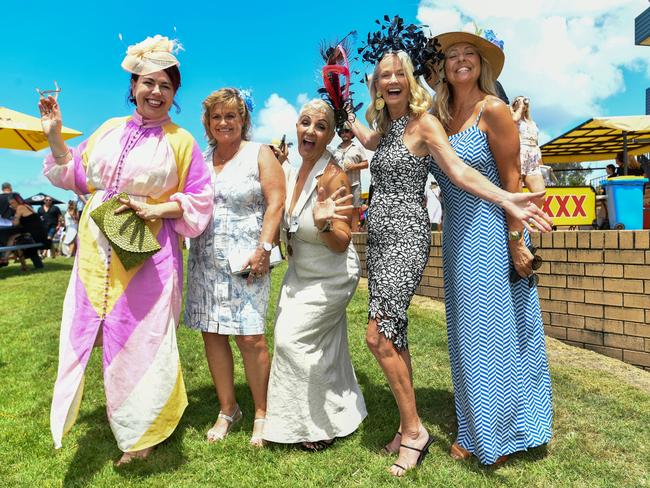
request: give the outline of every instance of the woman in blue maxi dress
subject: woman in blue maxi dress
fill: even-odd
[[[445,206],[442,247],[445,297],[450,359],[454,389],[458,432],[451,454],[459,460],[474,454],[484,465],[504,461],[509,454],[545,444],[551,439],[552,409],[551,384],[545,349],[545,341],[537,288],[525,278],[511,284],[509,277],[513,262],[510,252],[521,253],[521,249],[509,249],[509,226],[503,210],[494,204],[480,199],[454,185],[435,163],[430,170],[440,185]],[[478,126],[487,107],[491,107],[493,114],[507,110],[502,102],[487,94],[480,72],[492,59],[492,66],[498,65],[499,48],[497,53],[479,37],[469,33],[449,33],[450,41],[446,43],[446,34],[438,37],[446,56],[445,69],[446,83],[437,87],[435,106],[438,113],[445,111],[440,101],[456,99],[457,106],[446,105],[447,120],[440,118],[447,128],[450,143],[460,158],[496,185],[512,191],[505,183],[512,184],[512,175],[501,174],[492,147],[502,151],[507,139],[509,117],[503,120],[492,114],[494,124],[506,123],[498,129]],[[489,131],[501,134],[500,140],[489,141]],[[458,107],[474,110],[469,116]],[[515,156],[519,139],[515,136]],[[527,263],[526,275],[533,271]],[[529,236],[524,232],[525,243],[529,243]],[[493,70],[492,74],[495,80],[499,73]]]

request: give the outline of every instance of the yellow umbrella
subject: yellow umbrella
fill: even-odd
[[[26,150],[37,151],[48,146],[47,138],[42,130],[40,118],[31,116],[2,107],[0,107],[0,148]],[[81,132],[69,128],[63,127],[62,134],[64,140],[79,136]]]

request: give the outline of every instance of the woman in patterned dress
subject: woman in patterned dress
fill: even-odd
[[[172,434],[188,404],[176,341],[176,329],[179,321],[183,283],[183,263],[180,236],[198,236],[209,222],[212,206],[212,193],[208,172],[197,144],[189,133],[172,122],[168,114],[181,83],[178,61],[173,54],[175,42],[161,36],[155,36],[129,48],[121,67],[131,73],[130,100],[137,107],[131,116],[109,119],[77,148],[68,148],[61,136],[62,118],[58,103],[52,96],[39,101],[42,125],[52,152],[44,161],[44,174],[56,186],[90,196],[78,226],[78,248],[64,303],[60,337],[58,374],[53,394],[50,422],[55,448],[61,447],[62,438],[75,422],[83,395],[85,371],[94,344],[102,347],[105,391],[108,419],[119,448],[124,452],[117,465],[148,456],[152,449]],[[89,214],[105,201],[123,191],[130,197],[122,202],[132,208],[147,223],[161,247],[157,253],[136,267],[127,270]]]
[[[264,332],[270,285],[269,265],[270,252],[278,230],[284,204],[285,192],[284,173],[269,146],[248,140],[251,122],[249,95],[233,88],[224,88],[211,93],[203,103],[203,123],[210,147],[204,153],[205,163],[211,172],[214,195],[213,218],[203,234],[191,241],[188,263],[187,295],[184,319],[187,326],[202,332],[208,364],[218,397],[220,411],[214,425],[206,434],[210,442],[224,439],[234,424],[243,417],[235,396],[233,372],[233,356],[228,337],[232,335],[241,353],[254,404],[254,417],[251,444],[261,447],[266,407],[266,397],[270,366],[270,360]],[[241,271],[230,268],[229,257],[234,253],[251,254],[245,267],[249,275],[232,274]]]
[[[441,188],[446,207],[443,229],[443,262],[447,323],[458,432],[450,452],[455,459],[465,459],[474,454],[484,464],[502,463],[511,453],[547,443],[551,436],[552,409],[550,379],[545,349],[544,334],[537,289],[524,279],[511,283],[509,277],[511,265],[524,278],[532,273],[532,255],[526,246],[528,239],[521,222],[494,205],[460,190],[438,166],[432,164],[432,171]],[[492,183],[513,192],[520,190],[519,135],[507,105],[495,96],[494,83],[504,63],[503,51],[497,43],[466,32],[453,32],[438,36],[445,58],[428,81],[436,90],[435,109],[458,156]],[[444,76],[446,83],[434,84]]]
[[[539,130],[537,126],[530,116],[530,103],[529,98],[522,96],[517,96],[514,100],[511,107],[512,117],[519,131],[520,147],[520,156],[521,178],[523,183],[530,192],[537,192],[545,190],[545,183],[540,166],[542,163],[542,156],[541,151],[538,145],[538,138]],[[538,201],[537,204],[542,205],[543,201]]]
[[[421,278],[428,256],[430,241],[430,226],[424,202],[424,191],[432,156],[438,165],[459,187],[499,206],[527,225],[529,220],[541,229],[550,230],[546,217],[530,200],[538,195],[511,194],[491,183],[477,171],[463,163],[455,154],[439,121],[428,113],[432,99],[414,76],[413,63],[405,51],[387,51],[375,66],[370,87],[372,104],[365,117],[374,129],[368,129],[355,119],[352,129],[365,148],[376,151],[370,166],[375,189],[368,216],[368,240],[369,318],[366,339],[369,347],[381,366],[393,392],[400,414],[400,427],[394,438],[386,447],[386,452],[399,453],[397,461],[390,468],[392,475],[401,476],[422,461],[432,440],[418,417],[412,379],[411,361],[406,334],[408,322],[407,309]]]

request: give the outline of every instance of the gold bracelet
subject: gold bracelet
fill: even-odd
[[[56,159],[60,159],[68,156],[71,152],[71,151],[69,148],[64,154],[60,155],[56,155],[52,154],[55,160]]]

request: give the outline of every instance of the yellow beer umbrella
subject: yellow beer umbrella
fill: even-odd
[[[37,151],[48,146],[47,138],[42,130],[40,118],[35,117],[5,108],[0,106],[0,148]],[[62,135],[64,140],[79,136],[81,132],[64,127],[62,127]]]

